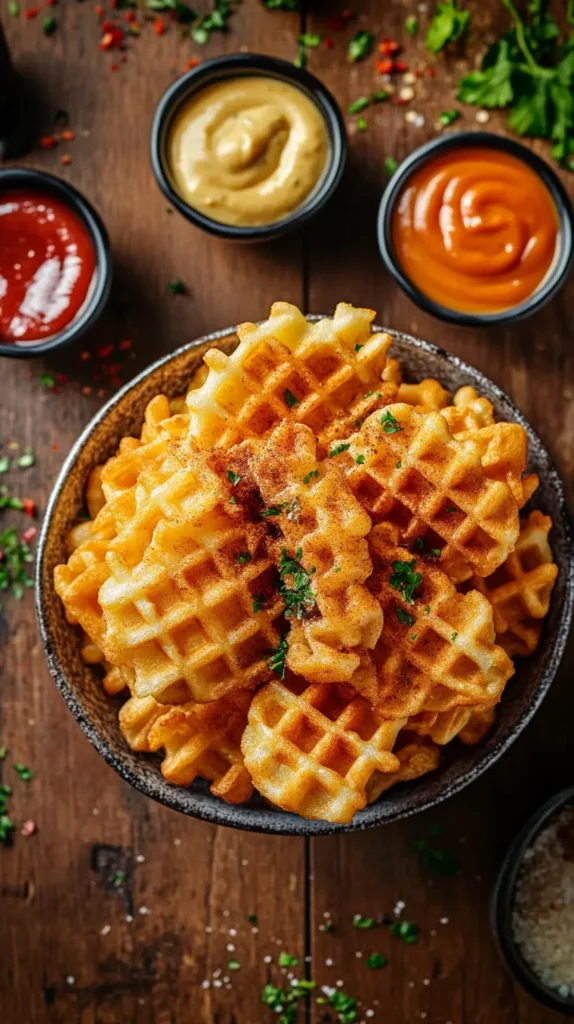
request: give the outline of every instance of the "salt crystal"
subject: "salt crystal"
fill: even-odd
[[[111,925],[107,924],[101,928],[100,933],[103,937],[104,936],[108,935],[111,931]]]

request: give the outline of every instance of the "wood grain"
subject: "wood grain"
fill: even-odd
[[[37,772],[33,782],[17,784],[10,757],[3,763],[4,779],[14,783],[14,818],[35,818],[39,834],[1,850],[0,1004],[2,1024],[265,1024],[274,1017],[258,1001],[265,980],[285,981],[285,973],[263,961],[284,949],[302,959],[311,946],[311,972],[322,985],[338,982],[387,1024],[545,1024],[557,1019],[517,989],[501,967],[488,928],[488,900],[497,864],[517,827],[540,800],[562,784],[569,756],[571,649],[548,700],[527,732],[489,775],[436,811],[369,833],[317,840],[308,849],[298,840],[267,838],[217,829],[170,813],[126,787],[90,748],[55,691],[43,661],[30,598],[19,604],[8,601],[0,625],[2,656],[0,743]],[[400,293],[383,269],[376,249],[375,212],[385,180],[384,157],[401,158],[434,133],[435,115],[453,104],[453,84],[461,71],[457,58],[436,61],[437,78],[425,80],[414,108],[425,112],[423,128],[405,123],[405,108],[389,103],[368,114],[368,131],[351,139],[349,168],[338,198],[306,232],[267,246],[234,247],[201,233],[175,214],[170,215],[151,175],[148,158],[149,126],[159,96],[193,52],[173,28],[158,39],[148,26],[116,73],[107,70],[114,59],[98,50],[97,20],[92,5],[69,2],[54,7],[59,30],[46,39],[39,20],[5,18],[5,29],[18,67],[35,86],[49,133],[56,109],[69,108],[76,136],[69,168],[58,163],[63,150],[32,152],[26,163],[67,177],[93,201],[109,226],[115,261],[114,300],[84,347],[93,356],[84,362],[74,349],[44,364],[2,360],[0,438],[34,446],[37,467],[7,478],[14,491],[34,497],[40,509],[69,446],[101,402],[91,378],[98,345],[132,339],[134,359],[127,358],[124,376],[202,332],[264,315],[277,297],[326,313],[341,299],[377,308],[379,320],[441,343],[486,372],[511,394],[549,445],[570,488],[574,468],[572,282],[540,315],[515,328],[485,332],[456,331],[424,316]],[[336,41],[336,51],[314,50],[309,64],[345,106],[375,86],[372,61],[350,68],[343,59],[346,41],[361,25],[384,35],[402,37],[402,21],[419,6],[362,0],[360,17]],[[209,54],[244,48],[294,58],[299,16],[265,11],[257,0],[246,0],[233,17],[231,34],[212,38]],[[464,874],[450,879],[428,875],[411,846],[438,822],[444,827],[441,842],[458,853]],[[403,915],[420,925],[420,942],[405,946],[383,926],[363,933],[353,927],[353,914],[392,914],[398,899],[407,903]],[[472,2],[475,45],[494,32],[499,3]],[[66,372],[71,379],[58,396],[41,388],[41,368]],[[301,20],[307,29],[324,32],[328,5],[319,3]],[[388,956],[388,967],[369,972],[365,958],[375,950]],[[424,59],[420,38],[408,43],[408,62]],[[166,286],[182,277],[189,294],[174,299]],[[243,966],[233,974],[225,966],[232,956]],[[335,931],[320,930],[330,912]],[[201,988],[205,978],[223,985]],[[474,125],[471,112],[462,127]]]

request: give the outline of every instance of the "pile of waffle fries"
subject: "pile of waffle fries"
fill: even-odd
[[[548,541],[551,519],[538,511],[519,517],[539,481],[526,473],[527,437],[523,426],[495,421],[491,402],[464,386],[451,398],[436,379],[403,384],[400,363],[389,357],[390,335],[371,331],[374,312],[340,303],[333,318],[310,323],[292,304],[275,303],[265,324],[242,324],[233,354],[210,350],[184,398],[156,397],[148,406],[140,438],[124,437],[115,456],[91,472],[85,495],[89,518],[70,530],[68,562],[55,569],[55,586],[71,623],[81,626],[83,659],[104,669],[103,687],[111,695],[130,691],[119,713],[120,729],[132,750],[164,753],[162,772],[169,782],[187,787],[198,777],[210,781],[212,794],[232,803],[246,802],[255,787],[270,803],[305,817],[343,823],[394,784],[418,778],[438,766],[442,747],[454,740],[476,744],[490,728],[515,658],[534,653],[557,573]]]

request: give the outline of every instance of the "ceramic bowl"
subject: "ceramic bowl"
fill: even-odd
[[[233,328],[194,341],[151,366],[115,395],[92,420],[73,447],[59,475],[47,508],[38,548],[36,596],[41,635],[51,673],[72,714],[97,750],[123,778],[147,795],[180,812],[215,823],[267,833],[313,835],[362,829],[401,818],[435,805],[470,784],[501,756],[531,719],[549,688],[563,653],[571,619],[574,589],[574,562],[571,525],[563,485],[544,445],[504,392],[477,371],[436,346],[392,330],[394,355],[402,361],[406,378],[414,381],[435,376],[451,392],[468,383],[492,401],[498,418],[523,424],[529,436],[529,469],[539,474],[541,482],[534,504],[553,517],[554,527],[550,539],[560,569],[539,648],[533,657],[518,663],[516,673],[505,692],[494,729],[475,748],[451,744],[438,770],[418,780],[392,788],[380,801],[358,812],[350,826],[307,820],[272,807],[258,797],[241,806],[229,806],[211,795],[206,784],[198,782],[186,789],[167,784],[160,772],[160,757],[131,752],[122,738],[117,721],[119,702],[104,695],[97,672],[81,661],[79,634],[65,620],[63,607],[53,588],[53,567],[66,559],[65,537],[82,507],[84,486],[90,469],[114,454],[122,435],[139,434],[146,403],[159,392],[172,396],[181,394],[206,351],[213,346],[230,352],[238,342]]]

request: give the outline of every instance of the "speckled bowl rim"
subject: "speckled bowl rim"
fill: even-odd
[[[564,595],[551,645],[541,672],[540,682],[529,705],[523,709],[504,734],[469,749],[479,753],[474,763],[438,792],[426,793],[436,779],[436,772],[391,790],[392,800],[383,798],[358,812],[351,823],[344,825],[306,819],[270,806],[228,805],[194,783],[191,787],[177,787],[165,782],[157,766],[157,776],[138,770],[138,763],[150,756],[133,752],[126,746],[121,756],[111,748],[85,710],[61,663],[45,606],[53,596],[52,567],[46,564],[46,548],[52,521],[68,477],[91,435],[116,406],[154,374],[191,351],[210,348],[236,335],[237,327],[226,328],[203,336],[164,356],[140,373],[113,396],[91,420],[71,449],[60,471],[48,502],[38,543],[36,569],[36,606],[41,638],[50,671],[61,694],[81,728],[96,749],[124,780],[146,795],[175,810],[211,823],[270,834],[312,836],[355,831],[398,820],[428,809],[458,793],[485,772],[511,745],[532,718],[550,688],[563,654],[571,622],[574,599],[574,572],[573,527],[562,481],[545,446],[523,415],[504,391],[479,371],[439,346],[393,329],[373,325],[373,330],[389,332],[394,341],[445,361],[461,383],[471,384],[480,392],[495,400],[505,418],[523,426],[544,464],[544,486],[554,491],[567,556],[559,563]],[[321,320],[321,315],[309,315],[308,320]],[[548,637],[540,647],[548,648]]]

